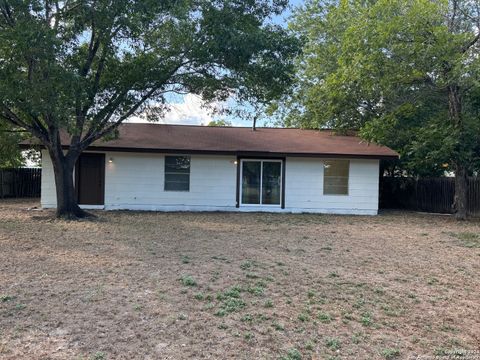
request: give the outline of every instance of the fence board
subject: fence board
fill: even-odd
[[[0,198],[9,198],[32,197],[39,197],[41,189],[41,169],[37,168],[19,168],[17,169],[0,169]]]
[[[401,209],[440,213],[453,213],[453,204],[455,192],[455,179],[450,177],[428,178],[419,179],[404,177],[382,177],[380,185],[380,208],[389,209]],[[480,178],[472,177],[468,179],[467,199],[467,211],[470,216],[480,216]]]

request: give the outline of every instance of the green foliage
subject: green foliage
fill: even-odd
[[[197,284],[197,283],[193,277],[189,275],[185,276],[184,275],[181,279],[182,284],[185,286],[193,287],[198,285]]]
[[[333,350],[337,350],[339,349],[341,345],[340,341],[336,338],[327,338],[326,342],[326,346],[329,348]]]
[[[338,273],[334,271],[335,272],[330,272],[328,275],[329,278],[337,278],[339,277]]]
[[[219,302],[220,300],[219,310],[214,315],[221,317],[225,316],[230,313],[239,311],[247,305],[245,301],[241,298],[242,288],[236,285],[222,292],[219,292],[216,297]]]
[[[248,270],[256,266],[256,263],[254,261],[250,260],[245,260],[240,266],[241,269],[244,270]]]
[[[285,329],[284,325],[278,322],[273,322],[272,326],[273,326],[275,330],[280,331],[284,331]]]
[[[157,120],[166,112],[169,93],[192,93],[200,95],[207,103],[228,98],[239,101],[266,103],[280,96],[284,89],[289,86],[293,69],[292,58],[298,51],[298,41],[281,27],[271,24],[271,17],[280,14],[287,4],[287,0],[218,0],[166,0],[64,1],[12,0],[0,2],[0,121],[2,128],[7,123],[17,128],[24,129],[35,137],[50,151],[55,171],[63,167],[69,170],[55,175],[66,178],[62,190],[67,195],[57,198],[66,214],[56,213],[60,216],[84,215],[75,203],[71,175],[78,156],[93,142],[101,138],[114,136],[119,124],[132,115],[140,114],[148,120]],[[65,155],[62,151],[59,136],[60,131],[66,131],[71,146]]]
[[[247,288],[247,290],[248,292],[257,296],[262,296],[264,293],[265,288],[266,287],[257,285],[255,286],[251,286]]]
[[[199,292],[200,293],[197,293],[194,295],[195,299],[200,301],[204,300],[205,297],[203,293]]]
[[[223,294],[223,297],[239,298],[241,294],[242,290],[240,286],[234,285],[236,286],[232,286],[230,289],[226,290]]]
[[[0,298],[0,302],[7,302],[12,301],[16,298],[15,296],[5,295],[1,295]]]
[[[332,321],[332,317],[329,313],[323,312],[319,312],[318,316],[317,317],[320,322],[325,323],[330,323]]]
[[[23,139],[22,133],[18,132],[14,127],[6,123],[2,123],[0,120],[0,168],[4,168],[17,167],[24,165],[24,160],[21,153],[18,143]]]
[[[246,332],[244,335],[245,340],[252,340],[254,338],[254,334],[250,332]]]
[[[190,92],[199,94],[206,100],[224,99],[230,96],[267,101],[278,96],[289,81],[291,69],[291,56],[297,49],[296,40],[288,35],[282,28],[268,24],[268,16],[282,12],[286,1],[135,1],[57,2],[58,10],[53,4],[32,0],[1,3],[3,13],[9,15],[0,17],[0,58],[4,60],[0,64],[0,101],[2,118],[25,128],[47,142],[48,125],[67,129],[71,134],[82,135],[78,140],[82,145],[115,129],[113,125],[155,100],[156,105],[144,113],[155,117],[164,111],[165,95],[170,92]]]
[[[370,312],[363,312],[361,316],[361,321],[362,325],[368,327],[372,325],[373,323],[373,321],[372,316]]]
[[[15,310],[16,310],[20,311],[25,309],[26,307],[26,305],[24,304],[18,303],[20,304],[16,304],[15,306]]]
[[[264,307],[266,308],[270,308],[274,307],[273,301],[271,299],[267,299],[264,303]]]
[[[401,156],[400,163],[388,164],[392,172],[400,165],[400,172],[423,176],[440,175],[446,170],[455,170],[454,165],[462,164],[471,171],[479,169],[480,131],[478,108],[480,89],[480,59],[476,54],[479,48],[477,33],[480,14],[473,2],[465,0],[455,1],[434,1],[422,0],[326,1],[310,0],[296,12],[291,27],[303,41],[303,52],[296,62],[297,73],[295,85],[290,93],[272,109],[286,125],[313,128],[331,128],[340,133],[354,128],[364,139],[387,145],[398,151]]]
[[[302,355],[301,354],[296,348],[291,348],[293,349],[289,349],[286,355],[281,357],[280,359],[283,360],[300,360],[302,359]]]
[[[97,352],[90,357],[90,359],[95,360],[105,360],[106,358],[106,354],[103,352],[99,352],[101,351]]]
[[[303,312],[304,313],[300,313],[297,318],[298,318],[299,321],[304,322],[308,322],[310,319],[309,315]]]
[[[400,356],[400,352],[398,349],[394,348],[386,348],[381,351],[382,356],[386,359],[392,359],[397,357]]]
[[[237,312],[244,308],[246,305],[245,301],[243,299],[235,298],[227,298],[222,301],[220,308],[215,314],[217,316],[222,317],[233,312]]]
[[[243,323],[244,322],[252,323],[253,321],[253,316],[250,314],[246,314],[240,319]]]
[[[207,126],[228,127],[229,127],[233,126],[231,121],[226,120],[222,119],[218,120],[213,120],[208,123]]]

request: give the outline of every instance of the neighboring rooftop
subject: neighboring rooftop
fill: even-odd
[[[399,154],[387,147],[365,142],[356,136],[340,136],[326,130],[310,130],[287,128],[257,128],[254,132],[251,128],[243,127],[219,127],[127,123],[119,126],[119,138],[108,141],[98,141],[91,145],[88,150],[125,151],[145,152],[188,153],[252,155],[262,155],[317,156],[331,156],[369,158],[397,158]],[[66,136],[61,142],[68,145],[68,140]]]

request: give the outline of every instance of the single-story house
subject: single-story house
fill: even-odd
[[[79,203],[83,208],[114,210],[124,209],[166,211],[244,211],[299,212],[375,215],[378,211],[379,183],[379,163],[381,159],[393,159],[398,157],[397,153],[386,147],[364,142],[356,136],[338,136],[329,131],[274,128],[252,128],[145,124],[125,124],[120,126],[118,138],[108,141],[99,141],[93,144],[81,156],[75,169],[75,185]],[[48,153],[42,150],[41,206],[45,208],[55,208],[56,198],[53,168]]]

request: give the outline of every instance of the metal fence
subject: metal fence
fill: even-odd
[[[41,169],[37,168],[18,168],[16,169],[0,169],[0,198],[11,198],[34,197],[40,197],[41,185]]]
[[[419,179],[404,177],[382,177],[380,184],[380,208],[391,209],[401,209],[440,213],[452,213],[455,190],[455,179],[450,177],[428,178]],[[468,179],[468,186],[467,193],[468,199],[467,204],[468,214],[472,216],[480,216],[480,178],[473,177]]]

